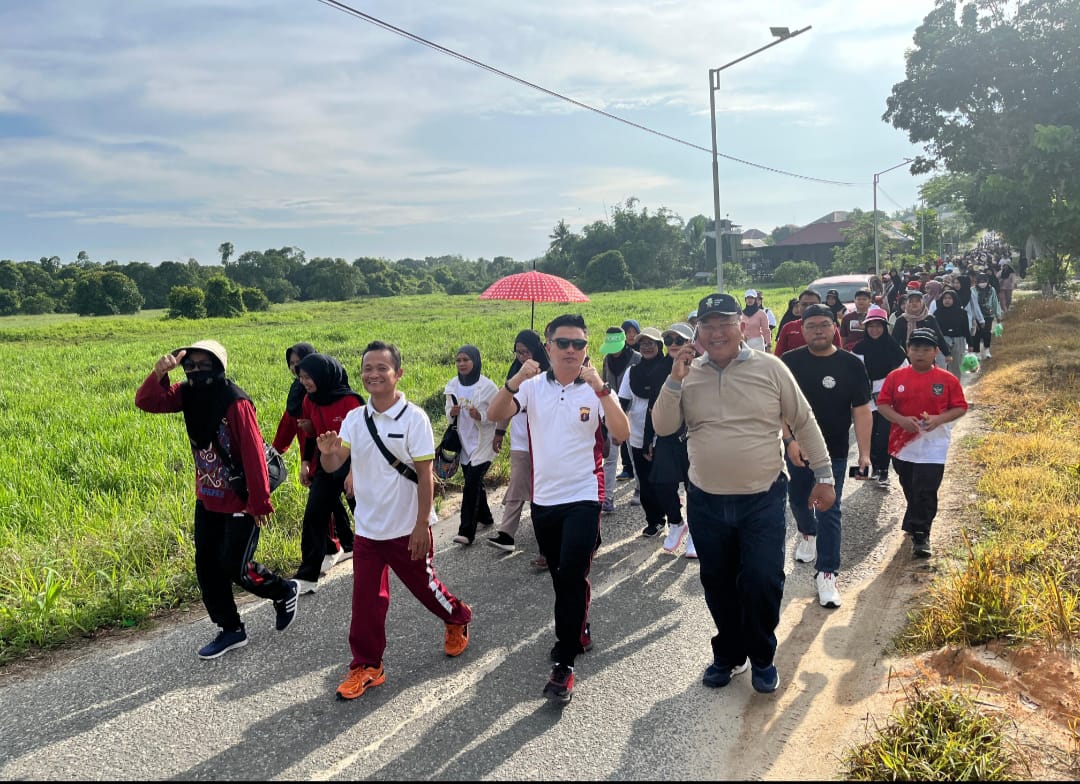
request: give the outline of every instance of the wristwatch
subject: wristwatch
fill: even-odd
[[[612,393],[612,388],[610,383],[604,383],[600,390],[596,392],[597,397],[600,398],[606,397]]]
[[[785,447],[789,446],[792,442],[796,440],[794,436],[787,437],[783,437],[783,443]]]
[[[820,484],[833,485],[835,486],[835,479],[832,477],[825,478],[816,478],[816,484]]]

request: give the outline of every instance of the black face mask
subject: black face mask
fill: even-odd
[[[197,387],[206,386],[223,381],[225,377],[223,372],[212,370],[208,371],[203,370],[199,371],[194,371],[186,373],[187,381],[193,386]]]

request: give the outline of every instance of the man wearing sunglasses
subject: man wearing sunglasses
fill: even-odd
[[[587,358],[588,336],[583,317],[567,314],[554,319],[545,330],[551,367],[543,373],[535,359],[524,362],[520,370],[503,385],[487,409],[490,420],[506,420],[521,411],[526,412],[533,463],[533,497],[531,508],[534,530],[542,555],[546,558],[555,593],[555,631],[557,640],[551,655],[555,663],[542,693],[553,702],[568,703],[573,695],[575,658],[592,644],[587,622],[590,586],[588,577],[599,534],[604,484],[601,419],[612,437],[620,441],[628,440],[630,427],[616,397]]]
[[[731,295],[711,294],[700,301],[698,332],[704,354],[696,359],[691,344],[672,348],[672,369],[653,407],[653,424],[659,436],[675,433],[686,423],[690,485],[687,495],[687,520],[700,563],[700,580],[718,633],[712,638],[712,661],[702,677],[705,687],[725,687],[733,676],[752,668],[752,687],[760,693],[774,692],[780,685],[774,659],[784,580],[785,509],[788,483],[780,426],[785,422],[798,436],[816,481],[808,503],[823,512],[835,501],[831,460],[809,405],[788,368],[774,355],[750,349],[742,339],[740,306]]]
[[[247,644],[247,636],[233,596],[232,582],[259,597],[272,599],[276,613],[276,630],[283,631],[294,621],[299,587],[294,581],[283,579],[254,560],[260,531],[273,511],[263,442],[254,407],[246,393],[226,377],[227,352],[217,341],[205,340],[161,356],[135,396],[136,407],[153,414],[182,412],[194,458],[196,477],[194,536],[196,576],[209,617],[222,631],[198,652],[200,659],[212,659]],[[243,466],[247,495],[240,495],[230,486],[228,464]],[[181,367],[187,380],[170,384],[169,373]],[[224,460],[220,450],[229,452]]]

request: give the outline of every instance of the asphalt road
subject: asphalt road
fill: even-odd
[[[442,628],[395,580],[388,623],[387,682],[352,702],[335,701],[333,692],[347,670],[351,561],[337,566],[316,595],[302,597],[297,621],[284,633],[274,632],[271,603],[257,600],[242,605],[250,644],[215,661],[199,661],[194,652],[217,632],[201,611],[192,620],[113,644],[90,647],[76,660],[0,683],[0,777],[7,779],[702,779],[767,777],[782,756],[800,753],[784,741],[807,723],[840,682],[857,695],[874,686],[863,682],[858,668],[881,658],[882,634],[851,637],[858,624],[880,624],[879,608],[857,600],[853,587],[871,582],[886,561],[911,559],[905,548],[899,552],[901,494],[895,480],[891,492],[850,480],[844,492],[843,609],[829,611],[817,605],[812,565],[793,563],[794,527],[789,518],[788,575],[776,657],[782,685],[776,695],[756,695],[745,674],[722,690],[708,690],[699,681],[711,658],[709,640],[714,631],[700,588],[697,562],[663,552],[660,539],[642,539],[643,513],[627,506],[632,483],[619,483],[616,513],[603,518],[603,546],[594,561],[591,619],[595,648],[578,659],[578,683],[572,703],[564,707],[549,705],[540,695],[550,667],[553,595],[548,576],[529,567],[536,548],[528,522],[523,522],[518,552],[507,555],[481,542],[464,549],[450,543],[457,516],[436,526],[436,568],[443,581],[475,609],[470,648],[454,660],[442,653]]]

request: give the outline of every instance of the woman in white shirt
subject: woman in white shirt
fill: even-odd
[[[472,544],[475,538],[477,525],[493,526],[494,521],[488,503],[483,479],[495,455],[493,444],[495,423],[487,419],[486,412],[498,389],[492,381],[481,374],[482,366],[479,350],[474,346],[465,344],[456,354],[457,377],[449,381],[445,388],[447,418],[457,417],[457,426],[462,446],[460,458],[464,481],[459,531],[452,541],[468,546]]]
[[[509,420],[510,438],[510,460],[511,464],[509,484],[503,499],[504,509],[502,521],[495,535],[487,537],[490,544],[510,553],[516,549],[515,541],[525,503],[532,500],[532,462],[529,441],[527,412],[520,411]],[[531,359],[538,361],[541,371],[547,371],[551,366],[539,334],[532,330],[521,330],[514,340],[514,360],[507,375],[507,381],[520,370],[523,363]],[[495,432],[495,444],[501,449],[503,436],[497,428]],[[546,559],[542,566],[546,569]],[[534,559],[534,567],[538,565]]]

